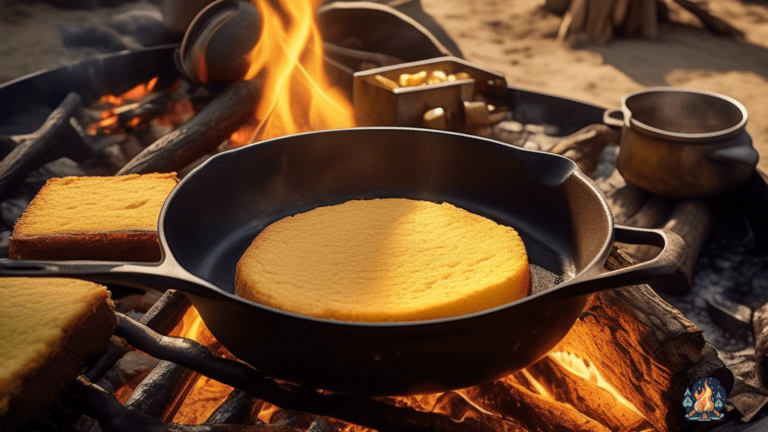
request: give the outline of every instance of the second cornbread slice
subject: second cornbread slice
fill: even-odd
[[[425,320],[462,315],[502,305],[530,294],[531,279],[527,256],[523,242],[515,230],[449,204],[395,198],[349,201],[339,205],[324,207],[283,219],[269,226],[257,237],[238,263],[235,283],[236,295],[273,307],[305,315],[336,320],[378,322]]]
[[[178,182],[175,173],[105,177],[69,177],[50,179],[36,196],[16,224],[9,245],[9,257],[17,259],[138,261],[152,262],[160,260],[161,255],[157,232],[157,226],[160,210],[168,195]]]

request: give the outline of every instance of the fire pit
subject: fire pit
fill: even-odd
[[[728,263],[716,261],[723,246],[722,226],[717,224],[724,204],[759,195],[759,185],[713,200],[675,202],[652,197],[625,184],[615,169],[616,132],[602,125],[603,109],[596,106],[507,86],[503,109],[486,124],[471,126],[466,132],[492,137],[522,147],[562,154],[572,159],[603,188],[618,222],[641,227],[667,226],[685,237],[693,251],[676,284],[655,287],[665,293],[690,291],[688,297],[664,293],[664,297],[698,322],[700,313],[711,317],[704,333],[645,284],[593,295],[573,329],[549,355],[524,371],[479,386],[438,394],[404,397],[360,398],[300,387],[270,379],[238,362],[209,334],[183,295],[168,291],[148,312],[120,316],[117,334],[108,348],[66,395],[46,413],[26,425],[27,430],[93,430],[98,427],[111,430],[249,430],[253,429],[310,430],[578,430],[679,430],[701,425],[684,418],[692,411],[684,404],[686,393],[700,378],[716,378],[729,396],[725,422],[708,424],[736,430],[758,426],[765,390],[759,382],[749,379],[749,369],[755,366],[754,353],[720,351],[707,342],[724,345],[718,322],[733,319],[732,329],[746,328],[746,344],[727,347],[736,350],[754,342],[759,353],[764,347],[760,310],[750,317],[762,304],[744,305],[710,295],[700,307],[702,274],[717,284],[712,265],[728,269]],[[238,113],[243,103],[264,95],[261,87],[248,81],[220,88],[192,91],[173,87],[179,76],[172,62],[175,45],[93,59],[68,68],[41,73],[1,87],[4,104],[0,109],[0,134],[14,136],[13,144],[33,142],[19,140],[18,135],[35,132],[44,138],[63,126],[68,137],[88,138],[88,128],[72,130],[50,113],[60,112],[69,120],[81,105],[93,109],[104,95],[121,95],[158,77],[152,100],[122,111],[124,104],[103,109],[112,113],[111,118],[179,92],[186,94],[196,113],[187,122],[144,145],[134,146],[133,159],[109,173],[181,170],[212,153],[226,140],[233,146],[250,141],[237,135],[260,136],[270,129],[241,115],[229,123],[220,123],[220,112]],[[19,214],[42,181],[24,173],[8,184],[2,204],[5,239],[15,219],[5,214]],[[734,267],[750,260],[748,250],[756,244],[747,214],[738,216],[748,232],[734,253]],[[615,270],[633,261],[623,251],[643,259],[653,253],[640,247],[613,251],[605,267]],[[116,297],[143,311],[152,300],[114,286]],[[158,334],[182,336],[199,342],[159,339]],[[116,120],[129,126],[136,110]],[[71,91],[83,99],[63,103]],[[756,272],[765,271],[765,264],[755,257]],[[29,166],[41,166],[46,159],[32,158]],[[180,425],[207,423],[206,429]],[[716,232],[707,244],[708,226]],[[159,364],[139,352],[164,360]],[[740,426],[742,416],[754,421]],[[193,149],[178,157],[180,148]],[[746,319],[739,306],[749,308]],[[74,158],[93,159],[92,153]],[[108,135],[104,128],[93,133]]]

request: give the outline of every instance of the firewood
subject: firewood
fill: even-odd
[[[755,363],[755,369],[758,381],[764,387],[768,387],[768,303],[753,312],[753,326],[755,338],[755,351],[754,355]]]
[[[542,395],[529,390],[518,379],[518,375],[514,374],[505,378],[477,386],[456,391],[481,409],[503,418],[513,418],[522,424],[527,430],[570,431],[581,431],[604,432],[612,430],[590,418],[570,405],[555,403],[553,399],[547,395]]]
[[[595,169],[599,161],[600,154],[606,145],[617,142],[619,137],[619,132],[603,124],[592,124],[564,138],[552,148],[549,151],[553,153],[562,155],[576,162],[579,167],[586,175],[590,175]]]
[[[161,297],[149,311],[142,316],[140,322],[157,332],[164,335],[168,334],[179,322],[192,304],[184,294],[170,289]],[[87,372],[86,377],[92,381],[98,381],[132,348],[121,338],[113,337],[107,349]]]
[[[645,203],[637,213],[622,223],[629,226],[641,228],[653,228],[660,227],[669,217],[673,207],[672,200],[656,196],[651,196]]]
[[[208,418],[205,422],[207,424],[213,424],[244,423],[250,420],[253,412],[258,412],[263,403],[252,396],[238,389],[234,389],[227,398]]]
[[[637,285],[598,293],[590,298],[581,316],[572,329],[554,350],[568,352],[590,360],[611,385],[640,411],[653,426],[660,430],[673,430],[682,426],[684,418],[679,413],[684,388],[690,384],[683,375],[701,360],[705,342],[701,330],[683,316],[680,312],[664,301],[647,285]],[[634,262],[625,254],[614,247],[606,263],[608,269],[622,268]]]
[[[582,31],[586,28],[587,18],[587,12],[588,0],[573,0],[571,6],[570,11],[572,18],[569,28],[571,32],[575,32]]]
[[[656,40],[658,36],[657,0],[643,0],[642,9],[641,34],[644,39],[651,40]]]
[[[634,215],[623,223],[624,225],[641,228],[657,228],[662,226],[669,219],[673,206],[672,200],[655,196],[653,196],[648,199],[640,210]],[[622,244],[622,250],[635,260],[639,262],[645,261],[651,258],[659,249],[653,246],[645,245],[640,245]]]
[[[731,370],[719,357],[717,349],[707,342],[702,350],[702,358],[695,365],[685,372],[685,376],[689,383],[694,383],[704,377],[714,378],[718,381],[726,392],[726,395],[730,393],[734,386],[735,378],[734,374]]]
[[[260,93],[261,86],[258,80],[232,82],[223,90],[204,108],[179,128],[161,138],[149,146],[120,170],[116,175],[139,173],[166,172],[179,171],[187,165],[212,152],[241,126],[244,121],[253,116],[253,108]]]
[[[625,19],[625,23],[623,27],[623,33],[625,37],[633,37],[639,35],[642,21],[642,7],[644,0],[630,0],[626,18]]]
[[[101,424],[109,426],[108,430],[115,432],[303,432],[299,429],[280,425],[275,426],[262,424],[238,425],[223,424],[199,425],[166,424],[155,418],[123,405],[110,393],[89,381],[84,377],[80,377],[75,387],[71,392],[72,397],[67,399],[67,403],[83,411],[89,416],[98,420]]]
[[[630,0],[617,0],[614,5],[612,16],[612,25],[616,27],[621,26],[625,22],[629,8]]]
[[[150,373],[133,391],[124,405],[163,421],[171,420],[200,376],[198,373],[167,361],[161,361]]]
[[[157,358],[167,360],[198,371],[215,380],[233,386],[237,386],[255,397],[287,409],[301,411],[335,418],[379,430],[436,430],[455,431],[468,430],[467,425],[456,422],[444,415],[432,413],[423,413],[410,409],[395,407],[388,404],[370,399],[339,394],[330,394],[277,382],[246,365],[237,361],[219,358],[213,355],[209,349],[196,341],[162,336],[121,314],[118,314],[118,328],[115,333],[123,337],[133,346]]]
[[[707,203],[699,200],[685,200],[677,204],[669,220],[663,227],[676,233],[682,237],[686,244],[687,249],[684,260],[675,275],[661,280],[653,281],[651,285],[657,290],[672,294],[684,294],[691,290],[693,275],[693,269],[703,247],[713,228],[713,215]]]
[[[599,422],[613,431],[622,430],[644,430],[650,428],[650,424],[642,417],[623,404],[617,402],[616,397],[590,380],[578,377],[567,371],[550,355],[526,369],[546,390],[554,399],[572,406],[582,413]]]
[[[602,40],[607,32],[612,31],[612,12],[614,0],[590,0],[590,6],[588,9],[588,16],[586,32],[589,38],[593,41],[601,43],[608,42],[608,40]]]
[[[28,135],[17,137],[18,143],[13,150],[0,161],[0,196],[21,182],[29,172],[63,155],[62,148],[72,144],[71,140],[80,138],[71,133],[68,139],[63,139],[65,133],[71,132],[70,119],[82,105],[82,99],[77,93],[69,93],[61,103],[48,117],[41,127],[33,133]],[[80,147],[87,147],[82,142]]]
[[[643,206],[648,198],[648,194],[636,187],[627,183],[618,170],[614,170],[612,174],[606,179],[597,182],[598,186],[605,195],[614,216],[614,219],[617,224],[623,224],[638,212]]]
[[[719,36],[725,36],[743,39],[744,37],[744,33],[732,25],[720,18],[711,14],[701,6],[689,0],[672,0],[674,1],[697,17],[705,27],[708,30]]]

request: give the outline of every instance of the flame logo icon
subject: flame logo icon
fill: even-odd
[[[705,378],[696,382],[691,389],[687,389],[684,396],[683,405],[687,411],[685,416],[688,420],[701,421],[708,421],[719,420],[724,417],[723,410],[725,404],[726,396],[725,391],[717,380],[710,378]]]

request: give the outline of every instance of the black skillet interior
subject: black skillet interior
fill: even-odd
[[[209,281],[226,292],[232,293],[236,262],[256,235],[269,224],[283,217],[309,210],[318,206],[336,204],[352,199],[400,197],[450,203],[516,229],[524,240],[534,274],[534,293],[553,286],[556,278],[562,281],[583,273],[612,239],[610,213],[591,184],[576,178],[578,169],[569,159],[545,153],[526,151],[493,141],[461,134],[402,128],[359,128],[294,135],[264,142],[214,157],[182,181],[169,198],[164,213],[161,234],[175,258],[190,273]]]

